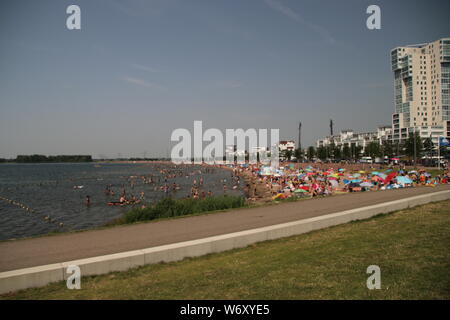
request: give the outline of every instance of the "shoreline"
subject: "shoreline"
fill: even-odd
[[[24,237],[0,240],[0,244],[7,242],[15,242],[50,237],[81,233],[104,230],[110,230],[110,229],[136,225],[140,225],[181,219],[186,218],[197,217],[233,211],[241,211],[257,208],[263,208],[280,205],[288,201],[284,201],[274,200],[270,199],[254,199],[253,201],[249,201],[247,205],[239,208],[233,208],[220,210],[200,212],[198,213],[181,216],[177,216],[164,218],[159,218],[154,220],[140,221],[132,223],[120,224],[113,223],[115,219],[112,220],[100,226],[91,228],[70,230],[66,231],[57,231],[39,235]],[[341,197],[352,194],[357,194],[361,192],[356,192],[352,193],[348,192],[346,193],[338,193],[327,196],[323,196],[296,198],[290,201],[294,203],[302,201],[312,201],[314,200],[319,201],[324,199]],[[392,191],[406,189],[429,189],[433,187],[420,185],[420,186],[406,188],[387,190],[372,191],[369,193],[391,193]],[[247,197],[245,201],[248,201]]]
[[[222,169],[243,180],[244,184],[239,183],[239,191],[243,193],[247,207],[258,206],[266,206],[286,199],[274,199],[272,195],[280,193],[265,176],[258,175],[259,169],[251,165],[245,166],[235,166],[223,164],[205,164],[207,163],[197,164],[192,163],[184,164],[175,164],[169,161],[144,161],[140,162],[132,161],[121,162],[122,163],[140,164],[142,163],[160,165],[164,165],[188,167],[205,167],[215,169]],[[74,232],[80,232],[108,228],[115,226],[114,221],[123,217],[127,213],[125,212],[121,217],[112,219],[98,226],[84,229],[55,230],[47,233],[26,237],[19,237],[7,239],[1,241],[13,241],[32,238],[63,234]],[[300,200],[307,200],[315,197],[310,195],[298,197],[292,192],[288,199],[293,202]],[[337,164],[323,164],[315,168],[322,170],[341,167],[343,165]],[[286,167],[293,164],[295,168],[304,168],[311,164],[308,163],[282,163],[282,167]],[[369,165],[351,164],[352,171],[365,167],[374,169],[374,167]],[[315,198],[332,197],[344,194],[349,192],[336,192],[332,194],[316,196]],[[227,210],[221,210],[217,211],[207,211],[194,214],[197,215],[210,214],[216,212],[229,211]],[[129,206],[126,210],[128,212],[136,207]],[[422,187],[421,185],[417,185],[407,188],[413,188]],[[168,218],[161,218],[156,221],[164,220]],[[142,223],[150,222],[152,221],[142,221]],[[376,192],[374,189],[370,192]],[[193,215],[185,215],[187,217]]]

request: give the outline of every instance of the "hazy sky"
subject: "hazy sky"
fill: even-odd
[[[297,139],[298,121],[303,122],[303,146],[314,144],[316,139],[328,134],[329,118],[335,119],[335,131],[348,128],[358,131],[372,131],[379,125],[389,124],[393,108],[393,78],[390,68],[390,50],[396,46],[427,42],[450,36],[450,1],[376,0],[146,0],[1,0],[0,5],[0,157],[14,157],[18,154],[87,154],[116,157],[119,153],[123,156],[164,156],[170,149],[170,133],[177,128],[192,129],[194,120],[203,120],[204,128],[280,128],[281,139]],[[373,31],[366,29],[366,8],[371,4],[380,5],[382,29]],[[81,31],[66,29],[66,9],[71,3],[81,6]]]

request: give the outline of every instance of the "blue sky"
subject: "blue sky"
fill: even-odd
[[[280,128],[281,139],[297,139],[298,121],[303,122],[303,146],[314,144],[316,139],[328,134],[329,118],[334,119],[336,130],[351,128],[360,131],[374,130],[379,125],[389,124],[393,106],[393,90],[389,51],[396,46],[433,41],[450,35],[448,15],[450,4],[447,0],[415,1],[411,0],[381,1],[349,0],[246,0],[88,0],[3,0],[0,7],[0,157],[14,157],[18,154],[87,154],[116,157],[119,153],[123,156],[164,156],[170,149],[170,133],[177,128],[192,129],[194,120],[203,120],[204,128]],[[82,30],[70,31],[66,28],[66,7],[74,3],[81,7]],[[380,5],[382,29],[373,31],[366,29],[366,8],[371,4]]]

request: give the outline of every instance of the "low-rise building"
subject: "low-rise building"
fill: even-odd
[[[295,141],[289,140],[285,141],[280,141],[279,144],[279,149],[280,153],[285,151],[287,150],[294,151],[296,146],[295,143]]]
[[[355,133],[353,130],[349,129],[342,130],[338,135],[328,136],[322,139],[317,140],[316,145],[317,148],[322,147],[326,147],[332,145],[342,148],[346,145],[349,146],[362,147],[363,152],[367,146],[372,142],[377,142],[382,144],[386,141],[392,141],[392,130],[391,126],[379,126],[376,132]]]

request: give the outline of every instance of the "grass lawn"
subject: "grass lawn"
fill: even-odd
[[[64,282],[51,284],[43,288],[29,289],[0,297],[4,299],[450,299],[450,200],[380,216],[367,220],[347,224],[288,238],[256,244],[245,248],[172,263],[145,266],[125,272],[82,278],[80,290],[68,290]],[[381,269],[381,290],[368,290],[366,286],[367,277],[366,270],[369,265],[378,265]]]

